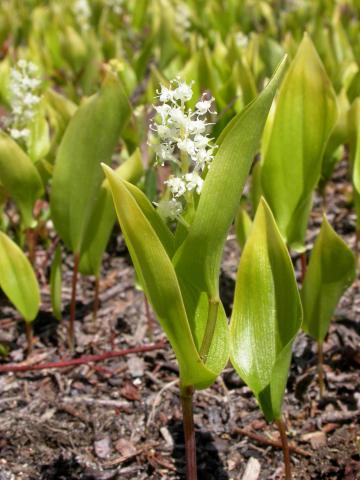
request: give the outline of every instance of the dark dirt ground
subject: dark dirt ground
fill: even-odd
[[[176,365],[172,350],[167,346],[162,350],[116,358],[102,362],[62,369],[0,375],[0,480],[38,480],[184,479],[184,451]],[[359,426],[360,406],[359,375],[360,353],[360,281],[359,277],[341,300],[324,347],[327,391],[323,400],[319,400],[316,375],[316,346],[306,335],[300,334],[294,346],[294,354],[284,406],[290,442],[301,451],[292,455],[294,479],[360,479],[360,430]],[[279,438],[275,426],[266,424],[249,390],[229,366],[212,388],[195,393],[195,417],[200,480],[273,480],[283,478],[282,451],[263,442]],[[133,289],[134,275],[126,249],[119,234],[114,237],[105,260],[100,288],[101,307],[95,324],[92,317],[93,279],[82,278],[79,285],[76,330],[76,356],[141,345],[164,338],[160,329],[156,324],[152,341],[148,337],[143,293]],[[65,320],[60,324],[51,316],[48,286],[42,288],[43,309],[35,323],[36,346],[27,364],[57,360],[66,357],[66,326],[70,297],[71,259],[70,255],[64,273],[63,303]],[[348,203],[349,185],[344,179],[344,167],[340,164],[328,188],[328,218],[351,247],[355,248],[355,216]],[[2,296],[0,302],[0,341],[5,341],[11,348],[10,357],[2,362],[24,362],[25,337],[22,322]],[[239,252],[234,236],[230,235],[227,244],[222,276],[222,292],[225,303],[230,310]],[[321,222],[321,201],[316,198],[309,231],[308,244],[310,249]],[[38,265],[43,264],[45,252],[38,248]],[[293,258],[298,270],[299,261]]]

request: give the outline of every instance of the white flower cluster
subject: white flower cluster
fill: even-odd
[[[237,32],[235,36],[235,41],[237,46],[242,49],[246,48],[248,44],[249,40],[248,36],[247,36],[242,32]]]
[[[180,167],[183,173],[179,176],[171,176],[165,182],[172,196],[171,200],[160,202],[158,209],[163,216],[170,218],[176,218],[182,212],[182,203],[178,200],[188,192],[200,194],[203,183],[200,173],[209,166],[214,156],[214,151],[216,147],[206,132],[207,128],[206,117],[207,113],[216,114],[211,109],[214,99],[204,96],[196,104],[194,112],[185,105],[193,97],[192,85],[180,80],[180,78],[170,81],[170,87],[161,86],[161,90],[157,92],[161,104],[154,107],[160,120],[151,124],[151,129],[155,132],[160,142],[154,145],[156,151],[158,164],[163,165],[167,161],[174,163]]]
[[[83,31],[89,30],[90,26],[89,22],[91,17],[91,9],[88,0],[75,0],[74,4],[73,2],[72,10],[75,17],[76,21],[80,27]]]
[[[34,63],[22,59],[17,62],[15,67],[11,69],[10,78],[10,93],[11,113],[9,133],[16,140],[23,140],[26,142],[30,134],[29,125],[35,115],[38,106],[41,100],[39,93],[41,85],[41,81],[38,68]]]
[[[105,0],[105,3],[107,7],[113,11],[113,13],[117,14],[118,15],[122,13],[123,13],[123,8],[124,0]]]
[[[177,33],[181,36],[183,40],[187,40],[190,35],[191,21],[190,22],[191,16],[191,11],[189,6],[182,2],[176,5],[175,16],[175,26]]]

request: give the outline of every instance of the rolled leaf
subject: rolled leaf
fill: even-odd
[[[83,243],[87,225],[91,218],[95,203],[103,178],[103,174],[100,166],[100,162],[109,163],[120,134],[130,115],[130,105],[119,81],[113,74],[109,72],[99,92],[79,108],[71,119],[63,137],[58,150],[54,172],[51,199],[51,212],[55,227],[65,244],[75,252],[80,252]]]
[[[38,283],[34,272],[28,259],[19,247],[4,233],[0,231],[0,287],[9,299],[27,322],[32,322],[38,314],[40,303],[40,295]]]
[[[266,140],[263,145],[263,159],[261,177],[263,193],[275,217],[278,226],[286,242],[294,249],[302,251],[304,247],[304,240],[307,222],[312,203],[312,193],[320,177],[323,153],[331,131],[337,118],[336,96],[320,59],[309,37],[305,34],[280,89],[275,113],[266,128],[270,130],[266,135]]]
[[[80,262],[79,270],[82,274],[98,276],[103,255],[116,219],[116,214],[108,181],[106,178],[102,184],[90,219],[88,223],[85,235]],[[143,174],[143,167],[141,159],[140,151],[137,149],[132,156],[115,170],[115,174],[121,178],[129,182],[137,182]]]
[[[255,395],[268,422],[280,418],[282,401],[285,389],[291,357],[291,349],[292,343],[301,325],[302,313],[300,298],[291,260],[271,212],[264,199],[261,199],[250,234],[241,257],[237,276],[233,311],[230,324],[230,356],[233,366]]]
[[[242,191],[262,134],[264,124],[277,88],[285,69],[285,58],[271,80],[261,94],[230,122],[220,136],[219,141],[220,145],[205,181],[194,220],[190,228],[188,236],[177,251],[174,262],[178,276],[186,283],[196,286],[199,291],[207,292],[210,298],[218,298],[219,269],[225,240],[238,208]]]
[[[15,141],[13,141],[5,132],[0,132],[0,182],[15,202],[20,210],[23,222],[25,228],[31,227],[34,222],[32,212],[35,202],[43,193],[43,185],[37,169],[31,160]]]
[[[180,288],[173,265],[167,251],[159,237],[159,233],[165,226],[154,208],[151,215],[145,214],[134,193],[137,188],[122,180],[109,168],[104,165],[104,170],[109,181],[119,222],[139,279],[175,352],[180,368],[180,378],[183,386],[192,385],[198,388],[204,388],[213,382],[219,371],[214,372],[205,366],[200,357],[194,342]],[[167,234],[171,235],[169,229]]]
[[[304,315],[303,330],[319,342],[323,342],[327,332],[334,311],[341,297],[345,291],[351,284],[355,278],[356,272],[356,263],[355,256],[346,244],[341,238],[333,229],[324,215],[321,229],[315,243],[307,270],[301,294]]]

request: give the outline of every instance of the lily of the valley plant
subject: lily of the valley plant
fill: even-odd
[[[178,165],[179,174],[169,179],[167,183],[170,195],[169,202],[179,202],[171,217],[179,217],[185,206],[185,202],[193,204],[193,214],[183,222],[179,221],[174,234],[157,210],[138,188],[116,176],[108,166],[103,166],[110,185],[120,225],[139,279],[175,352],[179,364],[180,378],[180,396],[182,401],[187,462],[187,479],[196,479],[196,462],[194,432],[192,414],[192,398],[194,390],[206,388],[213,383],[228,361],[229,355],[229,332],[227,319],[219,295],[219,282],[220,264],[226,237],[237,211],[243,189],[254,155],[257,151],[268,112],[285,67],[284,60],[272,79],[260,95],[229,123],[217,140],[218,149],[214,150],[206,134],[203,116],[211,107],[211,102],[201,98],[193,113],[185,108],[186,101],[191,98],[191,86],[176,79],[167,90],[164,86],[160,93],[161,106],[156,109],[162,120],[153,128],[160,137],[158,156],[160,161],[172,161]],[[196,182],[187,182],[188,174],[200,176]],[[206,167],[211,159],[211,168]]]

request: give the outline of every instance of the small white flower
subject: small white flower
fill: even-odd
[[[196,190],[196,193],[200,194],[201,192],[204,181],[203,180],[196,172],[193,172],[185,174],[186,187],[188,191],[191,191]]]
[[[156,106],[154,107],[157,112],[161,117],[162,121],[162,123],[165,123],[169,114],[171,110],[171,108],[169,105],[165,104],[164,105]]]
[[[195,155],[195,145],[193,141],[189,138],[184,138],[186,139],[180,139],[177,143],[178,149],[187,153],[187,154],[191,156]]]
[[[10,76],[10,83],[9,87],[10,93],[11,115],[9,122],[9,132],[13,139],[27,143],[30,135],[30,131],[29,126],[34,117],[41,99],[40,93],[41,81],[38,67],[33,63],[24,59],[20,59],[15,66],[11,69]]]
[[[212,113],[216,113],[214,112],[210,112],[211,107],[214,100],[214,98],[212,98],[208,100],[202,100],[196,103],[196,109],[197,109],[196,113],[199,115],[204,115],[209,112]]]
[[[185,82],[182,82],[178,81],[178,86],[173,92],[173,96],[175,100],[179,100],[183,102],[189,101],[192,97],[193,93],[191,86]]]
[[[90,6],[88,2],[88,0],[75,0],[74,4],[73,5],[73,12],[77,22],[81,29],[85,31],[89,29],[89,22],[91,15],[91,11]]]
[[[194,142],[197,148],[199,149],[203,149],[207,147],[208,146],[211,139],[208,137],[204,135],[200,134],[196,134],[194,137]]]
[[[174,92],[170,89],[162,85],[161,84],[161,89],[160,94],[158,91],[159,96],[159,100],[164,103],[168,102],[172,100],[173,100],[174,94]]]
[[[190,133],[195,135],[204,133],[206,130],[206,125],[204,121],[200,119],[196,119],[191,121],[188,126],[188,129]]]
[[[164,182],[168,187],[172,195],[177,198],[183,196],[186,191],[186,185],[184,181],[179,177],[170,177],[169,179]]]
[[[160,216],[165,219],[174,220],[178,218],[181,214],[183,209],[182,206],[181,202],[180,202],[174,198],[170,199],[172,200],[162,200],[157,204],[157,210]]]
[[[247,36],[241,32],[238,32],[235,37],[235,41],[237,46],[240,48],[246,48],[248,44],[248,40],[249,41]]]
[[[24,139],[28,138],[30,134],[30,130],[26,128],[20,130],[15,128],[11,129],[10,130],[10,136],[15,140]]]

